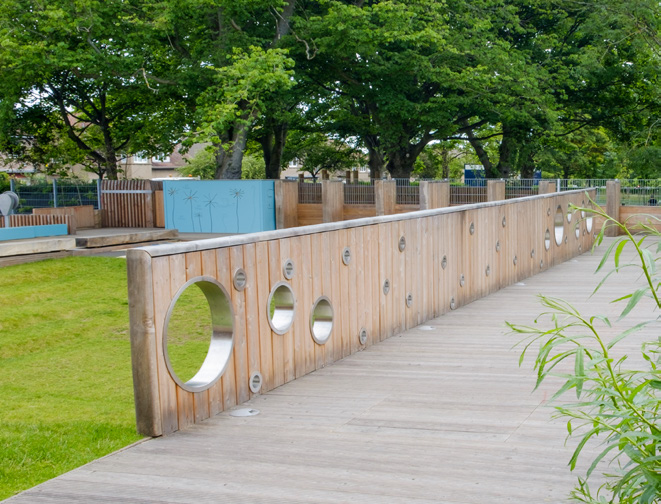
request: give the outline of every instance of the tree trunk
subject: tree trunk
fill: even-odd
[[[288,122],[281,122],[273,125],[269,130],[267,134],[259,138],[258,140],[262,147],[263,154],[265,165],[266,178],[276,180],[280,178],[283,152],[285,147],[288,130]]]
[[[411,156],[407,149],[400,149],[396,151],[388,153],[388,163],[386,167],[392,178],[405,179],[409,179],[414,168],[415,158]]]
[[[442,168],[441,179],[449,179],[450,157],[450,151],[447,149],[443,149],[441,152],[441,162]]]
[[[484,149],[481,141],[476,138],[472,129],[467,129],[466,132],[469,142],[475,151],[477,156],[485,170],[485,174],[487,178],[500,178],[501,176],[500,172],[495,168],[489,158],[488,153]],[[461,124],[464,126],[468,126],[468,121],[466,120]]]
[[[221,138],[221,144],[216,145],[216,169],[214,179],[241,179],[241,175],[242,161],[246,145],[249,126],[246,122],[240,121],[224,135],[225,138]]]
[[[503,135],[499,150],[499,161],[496,169],[500,174],[501,177],[507,178],[512,174],[516,155],[516,142],[511,133],[511,130],[505,125],[503,125]]]
[[[368,164],[370,171],[370,179],[380,179],[382,176],[385,164],[384,156],[380,149],[379,140],[377,136],[370,135],[365,138],[365,143],[368,149],[369,156],[368,160]]]
[[[412,145],[410,144],[397,150],[393,151],[387,153],[388,159],[388,163],[386,167],[392,178],[403,178],[408,179],[413,171],[416,160],[429,141],[430,140],[422,140],[418,143]]]

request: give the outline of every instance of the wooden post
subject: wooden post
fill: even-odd
[[[619,221],[620,217],[621,197],[621,189],[619,180],[610,180],[606,182],[607,201],[606,208],[606,213],[611,217]],[[608,226],[605,231],[605,236],[618,236],[619,232],[618,228],[614,226]]]
[[[323,221],[324,223],[342,221],[343,219],[344,195],[344,184],[339,181],[322,180],[322,209]]]
[[[156,339],[154,321],[154,305],[151,262],[151,258],[147,252],[136,250],[128,250],[127,270],[128,274],[128,291],[132,364],[137,429],[140,434],[147,436],[159,436],[163,434],[161,414],[161,407],[159,399],[159,383],[157,365]]]
[[[487,201],[491,202],[494,201],[500,201],[506,199],[505,194],[505,181],[501,180],[487,180]]]
[[[359,171],[356,170],[351,172],[352,174],[352,181],[354,184],[358,184],[359,182]]]
[[[325,169],[321,171],[322,179],[323,180],[330,180],[329,174],[328,170]]]
[[[556,188],[555,185],[555,181],[544,180],[540,180],[538,183],[538,194],[542,195],[543,194],[547,194],[554,193]]]
[[[447,207],[450,206],[450,187],[448,181],[422,181],[420,184],[420,209],[423,210]]]
[[[303,183],[304,181],[305,176],[302,172],[298,174],[298,179],[299,183]]]
[[[444,208],[450,206],[450,185],[449,181],[445,180],[443,181],[439,181],[435,183],[436,189],[437,187],[436,194],[437,200],[436,204],[436,208]]]
[[[351,174],[352,174],[351,170],[346,170],[345,173],[345,179],[346,183],[350,183],[352,182],[351,178]]]
[[[421,181],[419,185],[419,192],[420,210],[426,210],[434,208],[433,203],[432,184],[428,181]]]
[[[298,226],[298,181],[275,180],[274,185],[276,220],[276,229],[284,229]]]
[[[388,181],[384,180],[374,180],[375,188],[375,194],[376,212],[377,216],[384,215],[390,215],[394,213],[396,198],[396,183],[392,180]]]

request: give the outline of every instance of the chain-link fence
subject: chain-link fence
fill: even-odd
[[[19,207],[16,213],[30,213],[33,208],[47,208],[88,205],[92,205],[95,209],[99,209],[99,189],[97,181],[87,182],[64,180],[55,180],[51,182],[37,182],[12,180],[11,189],[19,196]]]

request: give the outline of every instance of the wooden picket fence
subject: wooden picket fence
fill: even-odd
[[[151,228],[155,226],[154,192],[162,188],[162,183],[148,180],[103,180],[101,186],[101,196],[102,218],[103,227]]]
[[[74,234],[76,230],[71,228],[72,224],[69,215],[46,215],[24,214],[14,214],[9,216],[9,227],[13,228],[17,227],[42,225],[63,224],[67,224],[68,234]],[[5,228],[5,219],[0,217],[0,228]]]

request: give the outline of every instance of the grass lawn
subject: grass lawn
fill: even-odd
[[[45,261],[0,269],[0,500],[141,439],[135,429],[128,321],[126,267],[124,259],[79,257]]]

